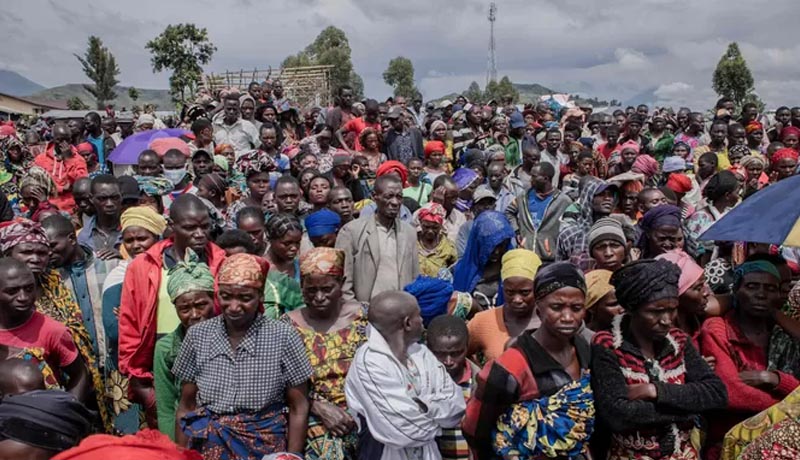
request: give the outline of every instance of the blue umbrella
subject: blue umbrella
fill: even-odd
[[[141,152],[149,148],[150,143],[155,139],[173,137],[178,137],[191,133],[182,129],[172,128],[174,129],[150,130],[136,133],[126,138],[113,150],[108,159],[111,163],[115,164],[130,165],[137,164],[138,158]]]
[[[800,176],[796,175],[769,186],[749,197],[708,228],[701,236],[700,240],[729,241],[741,241],[774,244],[796,247],[800,247],[800,182]]]

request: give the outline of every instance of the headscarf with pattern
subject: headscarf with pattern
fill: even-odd
[[[344,273],[345,254],[344,250],[325,247],[316,247],[303,254],[300,259],[300,272],[301,276],[316,275],[327,275],[337,277],[342,277]]]
[[[258,288],[259,290],[263,289],[269,266],[268,262],[262,258],[249,254],[241,253],[229,256],[223,262],[217,275],[217,282],[221,285],[231,285]]]
[[[207,264],[203,263],[192,249],[186,249],[185,259],[179,262],[168,271],[167,292],[173,304],[177,298],[184,294],[197,291],[214,293],[214,278]]]
[[[256,149],[245,152],[235,160],[234,168],[246,177],[246,178],[258,173],[269,172],[277,170],[277,164],[274,158],[264,151]]]
[[[11,249],[19,244],[26,243],[36,243],[46,245],[49,249],[49,240],[46,233],[41,225],[31,220],[23,218],[15,218],[14,220],[0,224],[0,252],[7,254]]]

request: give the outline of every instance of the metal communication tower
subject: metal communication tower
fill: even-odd
[[[487,72],[486,85],[491,81],[497,81],[496,52],[494,30],[494,26],[496,19],[497,8],[495,2],[490,3],[488,19],[490,23],[490,37],[488,55]]]

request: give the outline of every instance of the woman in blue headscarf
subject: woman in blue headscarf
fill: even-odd
[[[484,211],[475,220],[469,236],[464,254],[455,266],[453,287],[456,291],[472,293],[474,297],[482,308],[495,307],[495,299],[499,289],[500,273],[502,256],[512,247],[512,242],[515,234],[510,224],[502,213],[494,211]]]
[[[474,191],[480,184],[480,177],[478,173],[472,169],[468,168],[459,168],[454,172],[452,177],[458,187],[459,195],[455,205],[456,209],[462,212],[466,212],[469,211],[472,205],[472,195]]]

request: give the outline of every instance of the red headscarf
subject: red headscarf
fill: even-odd
[[[401,162],[394,160],[390,160],[382,163],[379,167],[376,172],[376,177],[380,177],[380,176],[395,172],[399,174],[404,187],[407,185],[407,181],[408,173],[407,169]]]
[[[783,128],[780,134],[780,138],[782,142],[786,137],[790,135],[794,135],[799,138],[800,138],[800,128],[793,126],[788,126],[784,128]]]
[[[431,202],[420,208],[417,212],[417,218],[420,222],[425,221],[434,222],[442,226],[446,217],[446,212],[444,208],[438,203]]]
[[[651,156],[646,154],[641,154],[637,156],[635,161],[631,168],[632,171],[641,173],[648,177],[651,177],[658,173],[659,164],[657,160]]]
[[[671,190],[676,193],[685,194],[692,190],[692,181],[687,175],[679,173],[672,173],[667,181],[666,186]]]
[[[781,160],[787,158],[791,158],[798,162],[798,152],[791,148],[784,147],[778,150],[774,153],[770,159],[771,164],[775,165]],[[786,127],[782,133],[786,131]]]
[[[749,134],[756,131],[763,131],[763,125],[759,122],[755,120],[754,120],[747,124],[745,128],[746,134]]]
[[[76,146],[76,150],[80,153],[81,152],[90,152],[94,151],[94,147],[91,143],[87,142],[82,142],[84,143],[81,143]]]
[[[432,140],[427,142],[424,148],[424,154],[426,158],[430,156],[433,152],[439,152],[444,153],[446,149],[444,142],[435,140]]]

